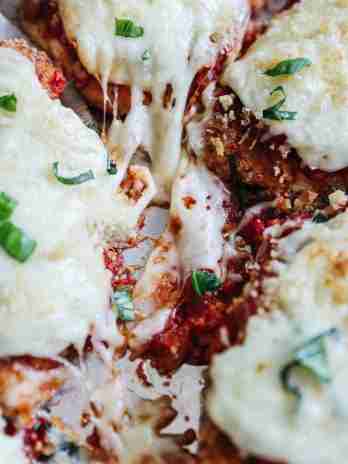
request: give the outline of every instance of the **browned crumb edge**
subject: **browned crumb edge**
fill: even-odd
[[[29,59],[35,65],[36,73],[42,85],[48,92],[51,98],[58,98],[64,89],[66,81],[62,73],[52,62],[48,57],[46,53],[40,51],[28,45],[27,41],[21,39],[0,40],[0,47],[7,48],[11,48],[17,51]]]
[[[205,126],[205,153],[204,158],[208,167],[224,179],[232,182],[232,190],[239,196],[243,196],[242,203],[246,201],[250,207],[248,197],[252,198],[256,195],[260,201],[277,198],[281,209],[288,213],[306,211],[310,212],[326,207],[328,203],[328,195],[336,190],[346,191],[348,187],[348,168],[333,172],[313,170],[305,166],[295,149],[288,144],[285,136],[271,136],[268,126],[262,121],[258,120],[248,108],[244,107],[238,97],[228,88],[217,89],[218,99],[213,111],[213,115]],[[225,99],[229,97],[231,104],[226,111],[221,104],[220,96]]]
[[[219,430],[212,421],[206,418],[201,432],[201,442],[200,447],[201,447],[198,459],[197,464],[280,464],[259,458],[251,457],[241,457],[236,447],[234,447],[228,437]]]
[[[233,445],[233,444],[227,435],[220,430],[210,418],[205,407],[204,413],[201,423],[199,438],[199,450],[196,464],[280,464],[260,458],[250,457],[243,457],[237,447]],[[206,395],[211,386],[211,380],[208,375],[206,379],[207,381],[207,386],[204,397],[206,401]]]
[[[21,15],[21,23],[23,29],[33,41],[49,54],[54,61],[63,69],[64,73],[68,79],[74,81],[79,91],[91,106],[111,114],[113,110],[112,106],[109,104],[105,106],[105,101],[103,91],[99,82],[94,76],[90,75],[82,65],[72,44],[70,44],[64,32],[62,24],[58,12],[55,12],[50,15],[42,15],[38,13],[34,18],[28,18],[25,14],[24,6]],[[109,85],[108,92],[110,101],[113,101],[115,86]],[[56,2],[52,1],[53,9],[56,8]]]
[[[217,427],[206,417],[201,431],[200,444],[200,451],[198,461],[201,464],[243,464],[243,461],[240,457],[236,449],[225,435],[221,433]]]

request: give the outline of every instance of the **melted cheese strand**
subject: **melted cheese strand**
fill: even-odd
[[[175,238],[183,274],[185,279],[196,269],[208,269],[212,271],[220,278],[224,272],[220,265],[225,249],[225,243],[223,237],[223,229],[227,216],[224,205],[229,199],[229,195],[222,182],[199,161],[183,159],[172,191],[171,214],[171,220],[178,223],[178,230]]]
[[[248,2],[244,0],[202,0],[196,1],[172,0],[157,0],[153,2],[130,0],[123,1],[87,0],[59,0],[60,12],[68,37],[75,41],[80,60],[91,74],[101,78],[105,90],[107,82],[130,85],[132,94],[132,108],[124,124],[115,120],[110,135],[110,148],[114,151],[121,166],[120,179],[137,148],[141,146],[147,150],[152,160],[152,171],[159,191],[158,198],[163,201],[168,201],[173,180],[179,163],[184,114],[188,93],[196,73],[204,67],[212,67],[219,55],[228,49],[235,58],[239,51],[249,12]],[[114,35],[116,19],[129,19],[144,28],[144,36],[136,38],[126,38]],[[146,107],[142,102],[144,89],[152,94],[152,102]],[[144,60],[144,52],[148,58]]]
[[[136,348],[148,341],[156,334],[164,329],[173,308],[175,308],[182,291],[183,284],[193,271],[201,269],[210,270],[223,279],[225,275],[226,254],[230,252],[228,244],[223,237],[223,230],[227,216],[224,205],[228,200],[228,193],[219,179],[205,167],[202,162],[190,159],[185,155],[181,162],[176,179],[173,186],[169,227],[162,237],[159,244],[154,250],[148,261],[144,272],[136,286],[134,296],[134,303],[136,310],[146,318],[135,327],[131,343],[132,347]]]

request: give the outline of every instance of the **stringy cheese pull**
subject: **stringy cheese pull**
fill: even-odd
[[[169,225],[150,256],[143,274],[135,287],[134,298],[134,304],[136,309],[145,319],[137,324],[132,334],[131,344],[132,348],[137,348],[150,340],[154,335],[163,331],[169,318],[181,295],[184,283],[191,275],[193,271],[202,269],[212,271],[223,280],[225,273],[225,257],[229,251],[228,246],[223,236],[223,231],[227,216],[224,204],[228,202],[228,194],[222,182],[199,161],[186,158],[182,160],[173,186]]]
[[[195,75],[204,67],[210,67],[214,65],[219,55],[228,50],[234,58],[240,49],[249,15],[249,3],[245,0],[170,0],[157,0],[153,2],[134,0],[113,1],[93,0],[58,0],[60,12],[67,35],[76,44],[77,52],[82,63],[91,74],[100,77],[105,94],[108,83],[130,85],[132,95],[131,110],[124,124],[119,121],[115,121],[110,134],[111,148],[119,154],[119,178],[123,176],[131,158],[140,145],[147,150],[152,161],[152,171],[159,190],[158,199],[168,201],[173,180],[179,163],[183,120],[188,94]],[[115,33],[117,20],[131,20],[134,26],[143,29],[136,38]],[[143,90],[151,92],[152,100],[147,107],[143,103]]]

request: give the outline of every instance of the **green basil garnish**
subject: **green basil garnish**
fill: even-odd
[[[59,163],[55,162],[54,164],[53,162],[53,173],[57,180],[61,183],[65,185],[79,185],[91,180],[94,180],[95,178],[94,174],[92,170],[90,170],[79,175],[74,177],[67,178],[59,175],[58,172]]]
[[[114,307],[117,312],[118,318],[119,319],[126,322],[133,321],[135,320],[134,306],[132,298],[131,290],[127,287],[123,287],[114,291],[112,298],[112,300]]]
[[[219,278],[213,273],[205,271],[193,271],[192,276],[192,286],[195,291],[199,296],[203,296],[206,292],[211,291],[217,290],[221,286],[221,282]]]
[[[300,388],[291,382],[292,373],[295,368],[299,368],[304,369],[312,373],[319,382],[323,384],[331,382],[331,375],[327,355],[325,340],[328,337],[337,336],[339,332],[336,328],[332,328],[312,338],[296,350],[291,361],[284,366],[280,373],[280,378],[283,388],[288,392],[300,399],[302,395]]]
[[[114,160],[112,160],[109,158],[107,162],[107,171],[109,175],[116,175],[118,171],[116,163]]]
[[[317,223],[324,223],[328,221],[330,219],[324,214],[319,212],[313,217],[312,222]]]
[[[275,88],[270,94],[271,95],[273,95],[278,92],[282,94],[282,95],[285,100],[284,99],[284,103],[286,99],[286,94],[284,89],[283,86],[279,86]]]
[[[59,445],[59,450],[65,453],[70,457],[78,456],[79,452],[79,447],[74,443],[69,441],[65,441]]]
[[[14,94],[10,94],[8,95],[4,95],[0,97],[0,108],[1,108],[9,112],[16,112],[17,108],[17,99],[15,95]]]
[[[0,192],[0,245],[7,254],[20,262],[26,262],[33,253],[37,245],[36,241],[31,238],[20,228],[16,227],[13,223],[8,220],[14,211],[18,204],[18,202],[4,192]]]
[[[28,260],[35,250],[37,242],[31,238],[21,229],[17,227],[10,222],[7,221],[0,224],[0,244],[7,254],[22,263]]]
[[[149,50],[147,48],[142,55],[142,61],[147,61],[151,58],[151,54]]]
[[[305,67],[312,65],[312,62],[307,58],[298,58],[294,59],[290,59],[282,61],[272,68],[268,70],[266,70],[264,74],[268,76],[273,77],[285,75],[292,75],[300,71]]]
[[[263,111],[263,118],[268,119],[280,121],[287,120],[296,120],[297,112],[284,111],[280,109],[286,101],[286,95],[283,87],[279,86],[272,91],[270,95],[274,95],[276,92],[280,92],[283,96],[279,102],[272,106],[264,110]]]
[[[120,36],[127,38],[139,38],[143,36],[144,34],[144,28],[140,26],[135,24],[132,20],[128,19],[116,19],[115,22],[115,35]]]
[[[15,199],[11,198],[10,196],[3,192],[0,192],[0,221],[3,221],[8,219],[12,214],[16,207],[18,203]]]

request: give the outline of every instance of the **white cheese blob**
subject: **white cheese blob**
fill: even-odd
[[[128,170],[125,180],[125,186],[129,182],[130,189],[134,188],[137,194],[133,195],[122,185],[116,189],[113,199],[114,203],[114,210],[117,211],[117,216],[112,223],[102,223],[101,227],[105,240],[111,242],[118,239],[123,240],[127,240],[131,235],[136,235],[140,218],[153,199],[157,191],[152,175],[147,166],[133,165]]]
[[[21,464],[29,464],[29,459],[25,455],[23,450],[24,446],[23,441],[20,439],[22,438],[6,436],[2,431],[0,434],[0,460],[2,463]]]
[[[171,208],[170,212],[171,220],[178,223],[178,230],[175,238],[183,274],[186,279],[194,270],[209,269],[220,277],[224,275],[223,266],[223,258],[226,244],[223,235],[223,230],[227,217],[227,212],[224,205],[228,204],[229,194],[220,179],[205,167],[202,162],[193,160],[183,159],[176,179],[173,186]]]
[[[306,165],[326,171],[335,171],[348,166],[348,111],[347,107],[348,89],[348,0],[303,0],[289,10],[273,19],[267,32],[256,41],[245,56],[239,61],[230,65],[226,71],[223,81],[236,92],[244,104],[261,118],[263,110],[270,107],[282,98],[279,93],[271,97],[270,93],[278,86],[283,86],[287,99],[281,110],[298,112],[294,121],[276,121],[264,119],[270,126],[273,135],[285,134],[290,144],[295,148]],[[313,64],[292,75],[268,77],[265,72],[284,60],[307,57]]]
[[[0,190],[14,198],[19,203],[10,220],[37,241],[37,248],[27,263],[19,263],[0,249],[0,356],[31,354],[35,356],[53,356],[72,343],[79,347],[83,344],[91,325],[109,306],[110,276],[104,269],[100,243],[104,239],[96,233],[100,226],[116,221],[117,215],[113,201],[113,178],[106,173],[107,155],[102,143],[94,132],[87,129],[72,111],[63,107],[58,101],[52,101],[39,83],[32,63],[13,49],[0,48],[0,95],[15,94],[17,98],[17,111],[12,114],[0,108]],[[52,164],[59,161],[59,173],[64,176],[74,176],[91,169],[96,179],[77,186],[67,186],[57,181],[52,172]]]
[[[232,348],[215,358],[212,369],[213,389],[210,393],[208,404],[210,415],[216,423],[244,453],[291,464],[336,464],[345,460],[348,452],[348,402],[347,398],[348,376],[348,213],[344,213],[326,224],[306,223],[303,229],[281,240],[279,246],[279,261],[275,260],[274,269],[280,276],[265,281],[266,298],[263,303],[271,306],[272,314],[253,317],[249,322],[244,345]],[[293,359],[294,352],[306,342],[332,328],[338,329],[338,336],[324,337],[326,360],[332,381],[321,383],[315,375],[300,369],[293,373],[291,381],[299,387],[302,395],[300,400],[285,390],[280,377],[281,370]]]
[[[111,135],[115,151],[119,152],[120,175],[128,164],[138,146],[142,145],[149,153],[153,163],[153,171],[162,200],[168,200],[172,181],[179,163],[183,118],[189,89],[196,73],[202,68],[213,66],[217,58],[226,48],[231,49],[234,58],[239,51],[249,13],[249,6],[247,0],[157,0],[152,2],[144,0],[58,0],[60,12],[68,37],[75,42],[80,60],[89,72],[100,79],[105,91],[107,82],[130,85],[132,90],[132,109],[124,125],[116,120]],[[135,25],[143,28],[144,32],[140,37],[130,38],[115,34],[115,19],[130,19]],[[143,90],[151,91],[152,103],[147,107],[143,105]],[[165,94],[168,101],[164,104]]]

